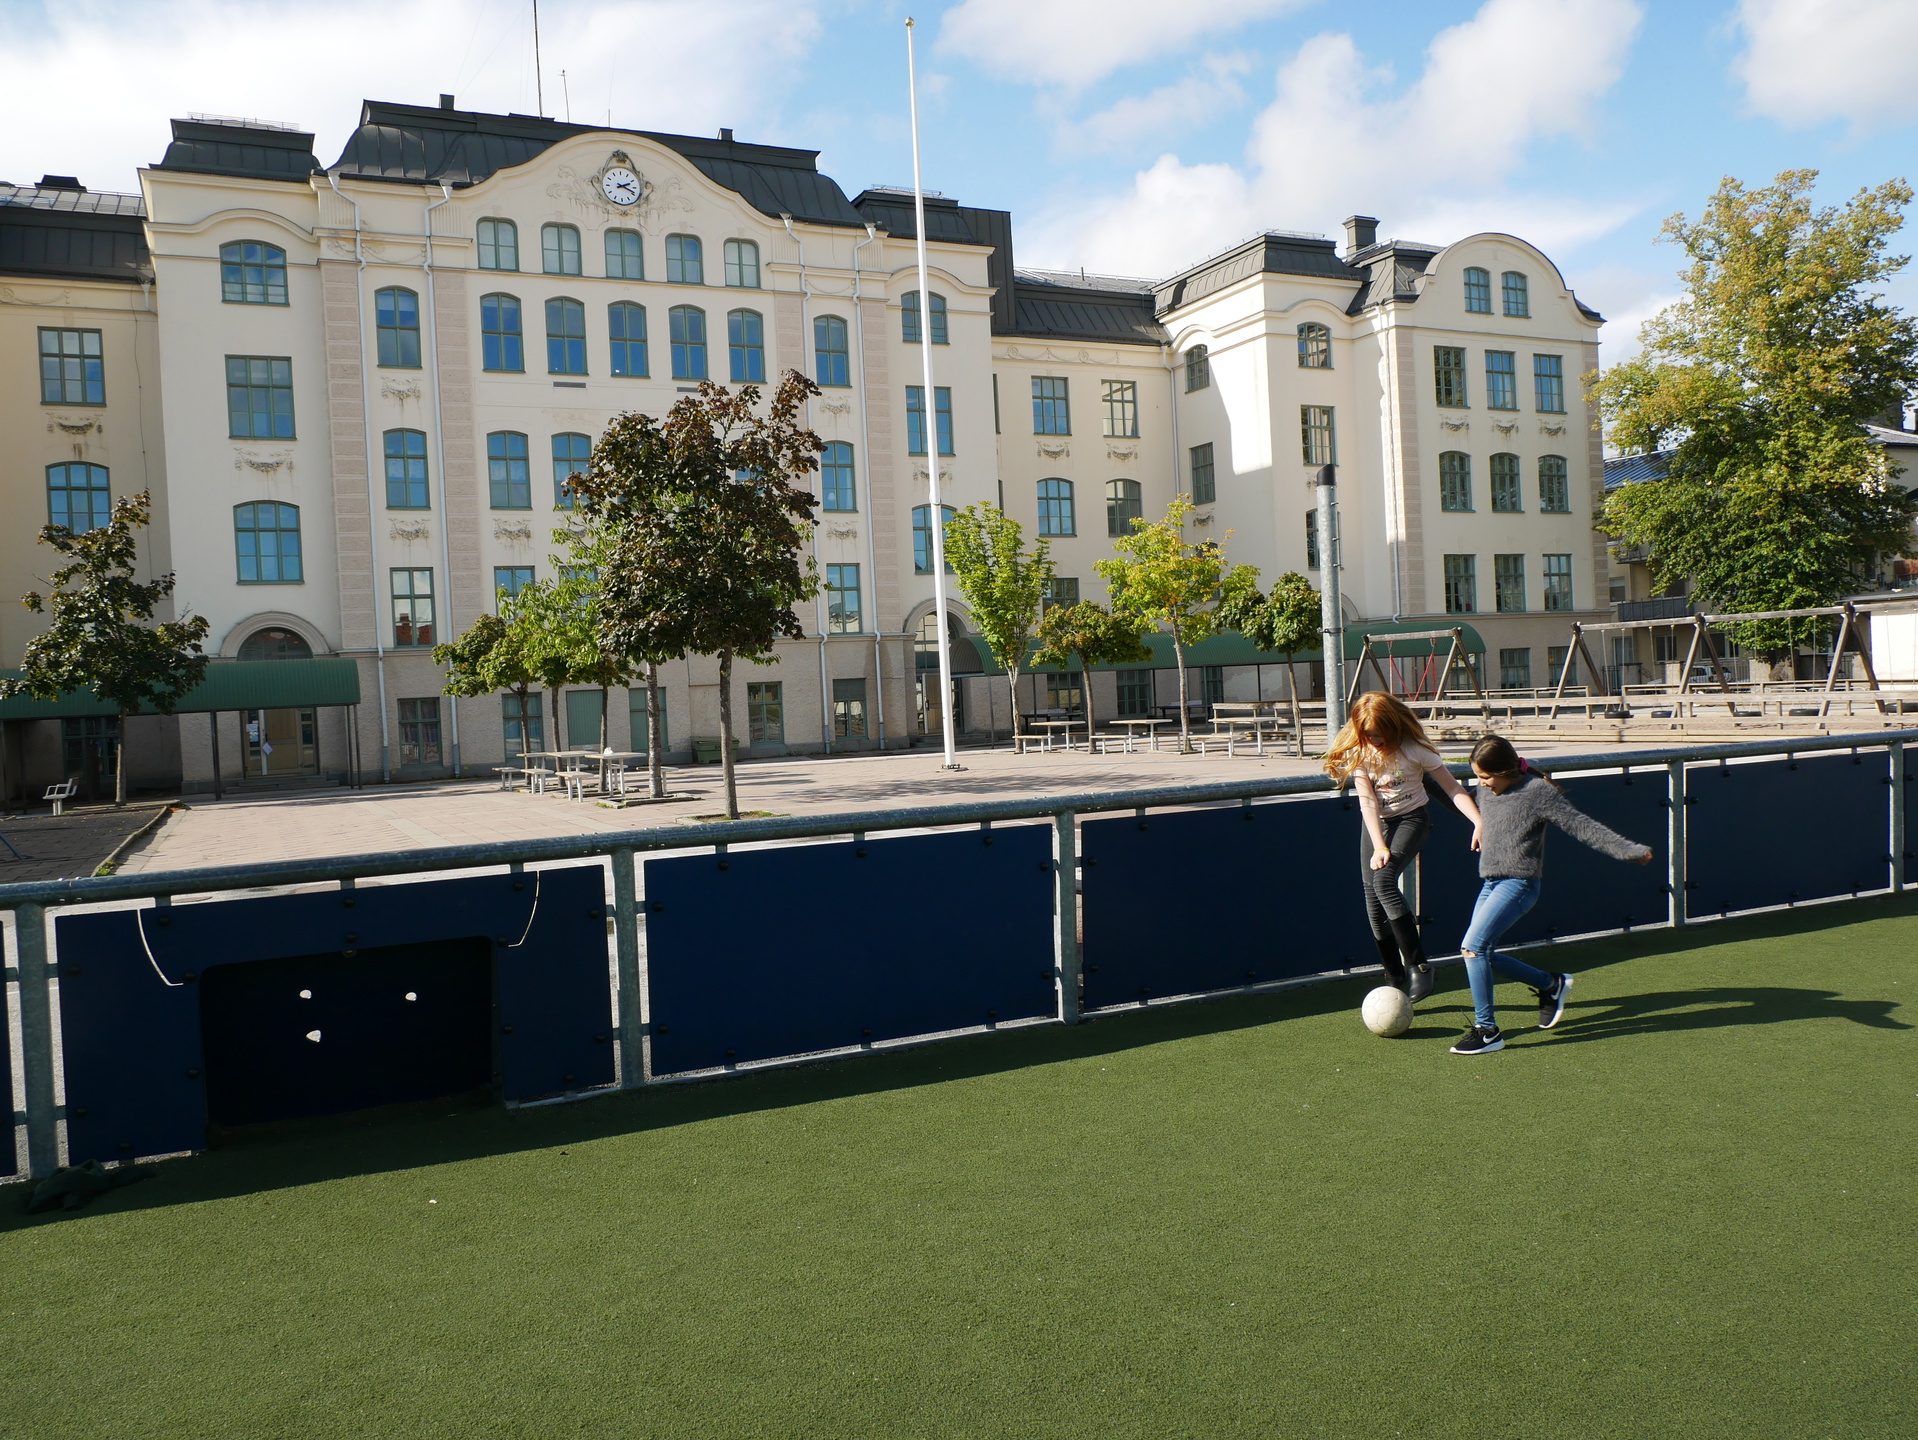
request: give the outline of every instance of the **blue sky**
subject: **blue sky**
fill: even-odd
[[[1676,294],[1677,251],[1652,242],[1667,214],[1696,210],[1725,173],[1758,184],[1785,167],[1818,168],[1828,201],[1909,171],[1918,129],[1916,0],[1384,0],[1362,7],[1310,0],[969,0],[934,7],[824,0],[541,0],[546,114],[705,134],[725,124],[745,138],[821,149],[821,166],[848,188],[908,181],[903,18],[918,17],[927,184],[970,203],[1013,210],[1019,264],[1162,276],[1267,227],[1331,233],[1355,209],[1380,217],[1382,233],[1445,242],[1482,228],[1518,232],[1553,253],[1583,298],[1608,314],[1607,359],[1628,351],[1639,320]],[[95,189],[134,189],[134,170],[162,154],[168,116],[198,111],[296,121],[318,130],[322,160],[335,156],[364,96],[431,103],[445,89],[474,109],[534,110],[530,0],[337,0],[321,7],[264,0],[0,0],[0,40],[10,68],[0,104],[0,178],[29,183],[43,172],[75,173]],[[1918,277],[1905,275],[1892,293],[1918,309]]]

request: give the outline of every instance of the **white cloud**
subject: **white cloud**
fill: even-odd
[[[1211,35],[1229,32],[1308,4],[1308,0],[1129,0],[963,0],[943,18],[939,44],[946,51],[968,58],[1005,78],[1074,89],[1089,85],[1124,67],[1182,52]]]
[[[1748,44],[1732,68],[1745,85],[1747,105],[1756,113],[1796,126],[1842,118],[1860,130],[1896,125],[1918,118],[1918,84],[1914,84],[1914,57],[1918,55],[1918,5],[1911,0],[1742,0],[1737,22]]]
[[[1147,137],[1158,137],[1162,143],[1164,136],[1214,121],[1224,112],[1243,104],[1246,98],[1240,78],[1252,68],[1252,57],[1240,54],[1206,56],[1199,69],[1183,79],[1140,96],[1128,96],[1081,121],[1062,125],[1058,138],[1062,148],[1078,152],[1130,150]]]
[[[1484,228],[1517,233],[1549,250],[1577,245],[1614,229],[1636,211],[1633,203],[1523,192],[1512,185],[1539,139],[1588,134],[1596,103],[1618,81],[1642,12],[1634,0],[1488,0],[1474,17],[1435,36],[1419,78],[1395,92],[1390,68],[1369,66],[1348,34],[1323,34],[1309,41],[1278,71],[1274,99],[1254,124],[1245,166],[1187,165],[1170,153],[1137,175],[1126,193],[1055,210],[1025,250],[1036,261],[1132,273],[1171,273],[1262,227],[1333,230],[1347,213],[1378,214],[1385,234],[1445,241]]]
[[[0,51],[8,55],[8,83],[0,89],[0,178],[28,183],[45,171],[76,174],[92,188],[133,190],[135,168],[160,160],[170,135],[165,121],[197,111],[297,122],[317,131],[316,151],[323,164],[335,159],[366,98],[434,104],[440,91],[455,93],[462,108],[532,112],[536,102],[528,15],[517,0],[340,0],[321,6],[262,5],[244,0],[81,0],[71,4],[46,1],[44,9],[0,8]],[[708,132],[719,127],[769,125],[820,28],[811,5],[749,0],[718,7],[675,0],[583,0],[541,15],[546,114],[565,119],[568,92],[575,122],[604,120],[626,127]]]
[[[1607,317],[1600,333],[1601,363],[1607,367],[1629,359],[1638,354],[1640,329],[1653,315],[1684,298],[1676,276],[1669,272],[1649,272],[1616,262],[1606,262],[1581,269],[1571,277],[1580,299]]]

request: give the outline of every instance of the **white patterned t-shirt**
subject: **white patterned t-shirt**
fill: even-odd
[[[1425,747],[1413,742],[1391,753],[1367,748],[1357,770],[1370,780],[1376,792],[1381,818],[1388,818],[1407,814],[1427,804],[1428,798],[1423,785],[1426,772],[1444,769],[1442,756]]]

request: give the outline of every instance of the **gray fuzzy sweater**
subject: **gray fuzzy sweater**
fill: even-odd
[[[1528,776],[1500,796],[1485,786],[1478,787],[1476,801],[1482,820],[1480,875],[1486,879],[1539,879],[1542,874],[1546,825],[1555,824],[1579,842],[1620,861],[1637,861],[1649,848],[1622,836],[1577,810],[1557,787],[1538,776]]]

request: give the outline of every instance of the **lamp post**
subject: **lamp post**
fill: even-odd
[[[1345,678],[1343,658],[1343,630],[1338,576],[1339,566],[1336,511],[1336,466],[1328,463],[1318,468],[1313,482],[1316,494],[1316,529],[1321,575],[1321,633],[1326,695],[1327,746],[1345,722]]]

